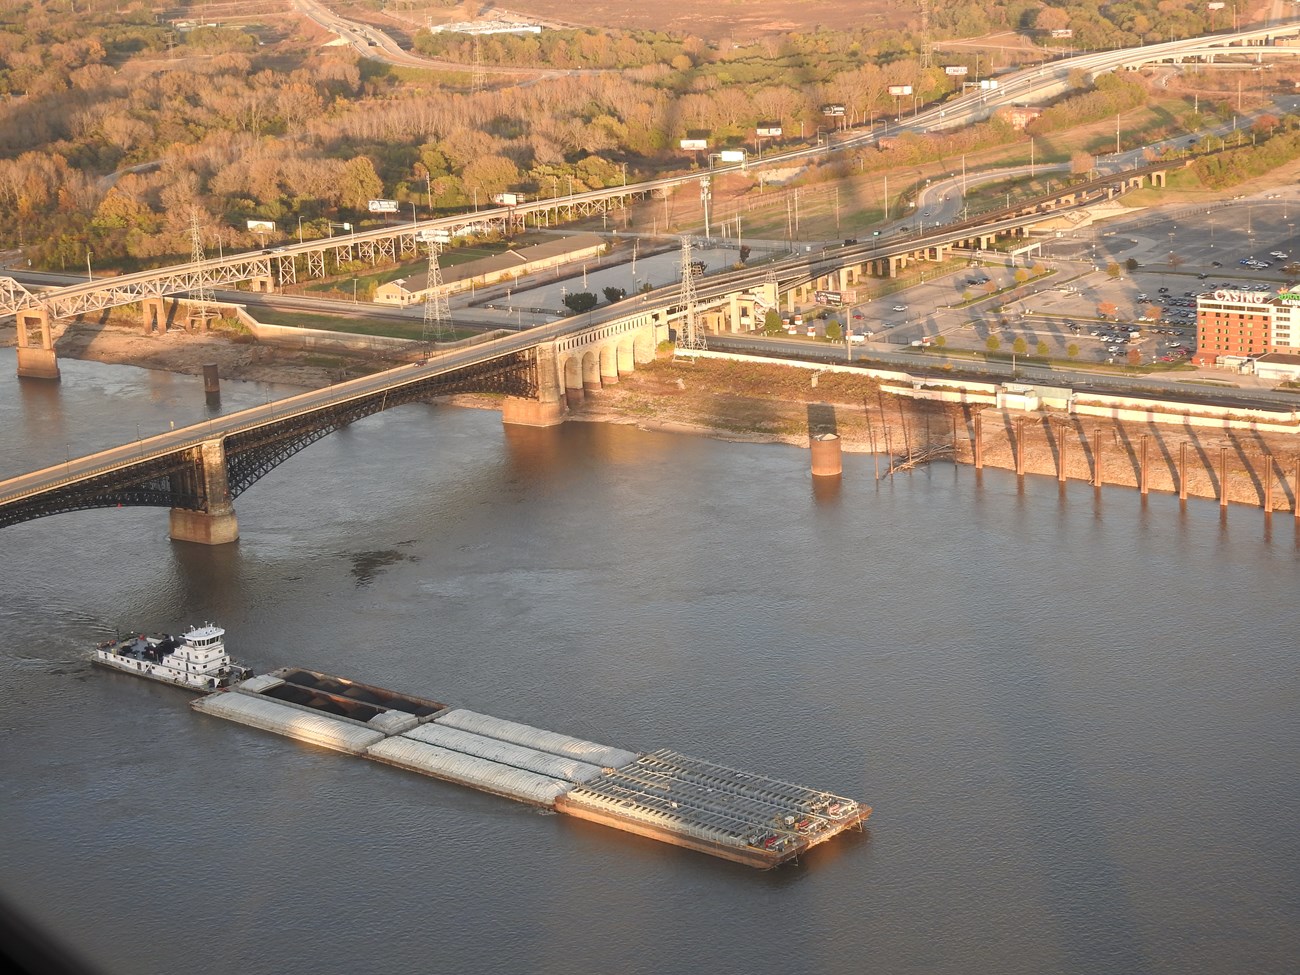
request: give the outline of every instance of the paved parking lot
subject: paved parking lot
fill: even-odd
[[[896,346],[943,336],[947,348],[986,351],[989,337],[996,336],[1004,353],[1020,338],[1033,355],[1044,342],[1048,356],[1065,359],[1074,345],[1079,363],[1126,362],[1133,347],[1144,363],[1179,358],[1178,348],[1195,348],[1195,295],[1219,288],[1261,288],[1273,291],[1289,280],[1282,268],[1290,259],[1273,256],[1273,252],[1300,257],[1300,241],[1295,232],[1300,203],[1290,190],[1164,213],[1137,213],[1066,236],[1042,239],[1041,256],[1028,258],[1055,273],[1027,283],[1015,292],[972,301],[983,289],[985,275],[1000,289],[1014,285],[1014,267],[969,267],[925,281],[897,294],[858,305],[848,311],[853,328],[873,331],[872,342]],[[1121,325],[1133,324],[1142,336],[1133,340]],[[1253,258],[1270,266],[1243,266],[1239,261]],[[1154,321],[1138,320],[1151,309],[1158,310]],[[1113,263],[1122,267],[1118,277],[1105,270]],[[1115,313],[1103,322],[1102,310]]]

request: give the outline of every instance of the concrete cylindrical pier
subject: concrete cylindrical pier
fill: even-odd
[[[840,437],[836,434],[824,433],[816,435],[811,438],[811,471],[814,476],[839,476],[842,472],[842,451]]]
[[[218,364],[214,363],[208,363],[203,366],[205,401],[211,408],[219,405],[221,400]]]

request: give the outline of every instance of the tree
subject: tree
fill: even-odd
[[[1141,351],[1135,346],[1128,348],[1127,355],[1128,364],[1136,366],[1141,364]]]
[[[340,181],[340,205],[351,210],[367,210],[369,200],[379,198],[384,188],[372,161],[367,156],[357,156],[345,163]]]
[[[1017,355],[1022,356],[1026,353],[1028,348],[1026,340],[1022,337],[1017,337],[1014,341],[1012,345],[1013,352]]]
[[[1103,319],[1114,317],[1118,316],[1118,305],[1113,302],[1106,301],[1098,303],[1097,308],[1097,315]]]
[[[1001,348],[1001,343],[996,335],[990,335],[986,341],[986,347],[991,352],[996,352]]]
[[[567,294],[562,302],[577,315],[590,310],[597,305],[598,299],[595,294],[587,292]]]
[[[742,245],[739,249],[739,261],[742,265],[747,261],[751,253],[751,249],[749,245]]]
[[[1113,280],[1121,278],[1123,269],[1120,264],[1113,261],[1107,264],[1106,272],[1109,278]]]
[[[1070,343],[1066,349],[1066,354],[1070,359],[1074,359],[1078,357],[1080,349],[1077,343]]]
[[[1017,284],[1024,284],[1030,276],[1028,271],[1023,268],[1017,268],[1014,273],[1013,276]]]
[[[841,324],[838,320],[830,320],[825,327],[825,335],[828,340],[832,342],[837,342],[843,339],[843,330]]]
[[[1140,263],[1134,258],[1128,258],[1124,263],[1125,268],[1130,272],[1134,271],[1140,267]]]
[[[1049,352],[1049,347],[1045,340],[1040,339],[1036,347],[1037,354],[1042,357],[1046,357]]]
[[[779,335],[784,329],[780,313],[775,309],[768,309],[763,320],[763,332],[767,335]]]
[[[1168,259],[1168,264],[1171,271],[1177,270],[1183,263],[1183,259],[1178,254],[1171,252]]]
[[[1076,151],[1071,155],[1070,166],[1070,172],[1074,175],[1088,175],[1095,167],[1095,157],[1091,154],[1084,151]]]
[[[611,304],[626,298],[626,289],[611,286],[603,288],[603,293],[607,302]]]
[[[947,342],[946,336],[941,334],[937,336],[934,340],[934,345],[939,348],[943,348],[946,346]]]

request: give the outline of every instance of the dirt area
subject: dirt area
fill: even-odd
[[[592,0],[579,6],[560,0],[508,0],[509,14],[530,17],[561,26],[601,27],[676,32],[711,39],[727,37],[739,39],[790,31],[805,31],[819,26],[830,29],[852,27],[899,28],[918,15],[910,8],[877,0],[821,0],[815,3],[800,3],[789,0],[725,0],[705,6],[685,0],[664,0],[656,4],[628,4],[619,0]],[[505,12],[498,8],[494,12],[502,16]]]
[[[278,349],[270,345],[242,340],[238,335],[223,331],[195,333],[174,329],[162,334],[144,334],[139,327],[117,323],[95,324],[78,322],[70,325],[56,340],[55,348],[57,356],[133,366],[191,375],[202,375],[204,364],[216,363],[220,378],[284,384],[316,389],[337,381],[345,375],[355,376],[385,365],[367,358],[312,354],[292,349]],[[13,345],[16,341],[14,328],[0,329],[0,344]]]

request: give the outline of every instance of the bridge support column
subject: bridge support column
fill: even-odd
[[[254,292],[263,293],[273,293],[275,290],[275,283],[273,277],[268,276],[264,277],[254,277],[250,279],[251,288]]]
[[[537,352],[538,391],[536,399],[510,396],[503,401],[502,415],[503,423],[540,427],[556,425],[563,422],[566,407],[558,369],[555,343],[538,345]]]
[[[20,377],[59,380],[61,375],[54,349],[48,309],[41,307],[34,309],[21,310],[16,313],[17,337],[17,375]]]
[[[207,501],[207,510],[203,511],[175,508],[170,509],[170,537],[174,540],[210,545],[228,544],[237,540],[239,535],[237,519],[229,495],[226,461],[223,440],[217,439],[204,442],[201,446],[201,470],[203,494]]]
[[[164,334],[168,329],[169,308],[166,299],[160,297],[142,298],[142,312],[143,330],[146,335],[156,331]]]

